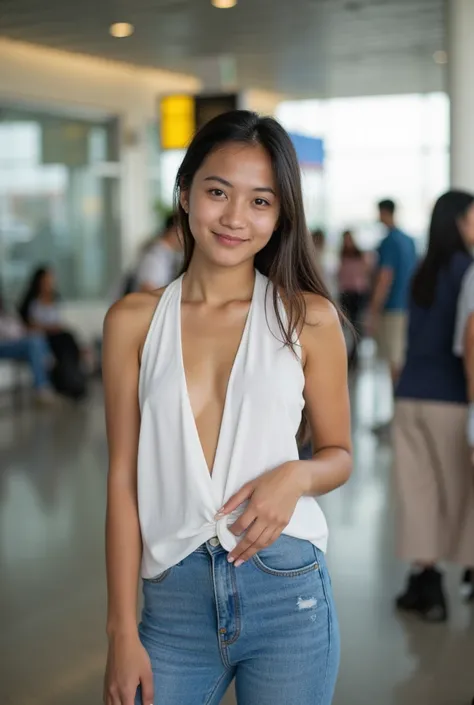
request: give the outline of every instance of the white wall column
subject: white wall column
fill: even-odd
[[[465,189],[474,193],[474,92],[473,88],[474,64],[474,0],[446,0],[448,36],[448,88],[451,104],[451,184],[453,188]]]

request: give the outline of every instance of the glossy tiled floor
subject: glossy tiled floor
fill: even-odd
[[[0,705],[100,705],[105,652],[104,625],[105,600],[103,550],[106,456],[100,390],[83,408],[68,408],[58,412],[22,412],[11,416],[7,407],[0,412]],[[428,626],[411,619],[401,619],[392,611],[392,597],[403,579],[403,568],[393,559],[393,513],[390,483],[391,448],[377,442],[367,428],[390,412],[389,392],[385,378],[368,370],[361,374],[354,386],[355,474],[348,485],[323,501],[331,529],[329,558],[338,605],[343,639],[342,667],[334,705],[469,705],[474,691],[474,607],[462,605],[457,598],[457,572],[449,571],[448,581],[453,613],[448,626]],[[226,705],[234,702],[230,693]]]

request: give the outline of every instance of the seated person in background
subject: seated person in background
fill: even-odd
[[[182,248],[176,217],[172,215],[167,218],[164,232],[147,248],[138,268],[135,288],[139,291],[152,291],[167,285],[177,277],[180,271],[183,259]]]
[[[15,316],[8,313],[5,308],[2,295],[0,290],[0,359],[24,361],[29,364],[32,373],[36,402],[47,405],[54,403],[55,397],[50,385],[49,370],[52,361],[52,357],[46,338],[40,333],[29,333],[23,324]]]
[[[55,363],[51,376],[54,387],[60,393],[75,399],[82,398],[86,392],[86,377],[82,367],[81,354],[78,344],[73,334],[63,326],[59,304],[59,296],[56,291],[54,273],[49,267],[39,267],[34,271],[22,300],[19,310],[22,320],[29,329],[44,334],[47,339],[54,357]]]

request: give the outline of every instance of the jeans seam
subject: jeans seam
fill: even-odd
[[[233,592],[234,601],[235,609],[235,618],[236,626],[235,633],[232,639],[225,641],[225,646],[229,646],[235,643],[240,636],[241,632],[241,617],[240,600],[238,595],[238,591],[236,582],[235,569],[234,567],[229,565],[228,569],[230,570]]]
[[[331,603],[328,598],[327,590],[325,569],[320,571],[322,585],[324,596],[328,611],[328,646],[326,659],[326,663],[323,687],[318,705],[325,702],[324,698],[326,697],[327,684],[329,669],[330,658],[333,646],[333,618],[331,606]]]
[[[220,632],[220,628],[221,622],[220,618],[219,599],[218,592],[216,588],[216,584],[215,563],[213,555],[208,552],[209,562],[209,568],[211,580],[213,588],[216,610],[216,618],[218,634],[218,641],[219,651],[223,665],[226,669],[230,669],[230,664],[226,648],[226,643],[221,639]]]
[[[230,669],[229,670],[226,666],[226,669],[219,677],[211,692],[204,703],[204,705],[211,705],[212,698],[213,698],[219,686],[222,682],[227,673]]]

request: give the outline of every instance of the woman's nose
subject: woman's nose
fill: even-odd
[[[242,229],[245,225],[246,222],[245,209],[244,205],[237,202],[233,202],[229,201],[226,205],[221,217],[221,222],[224,226],[234,230]]]

